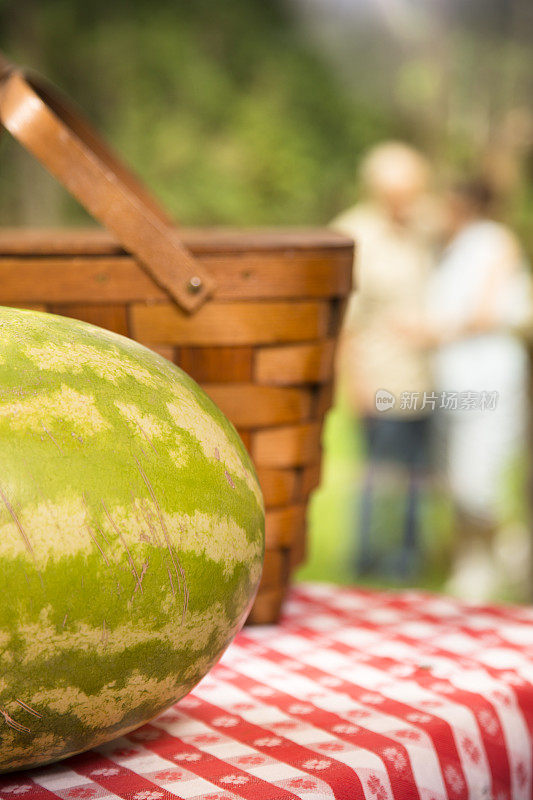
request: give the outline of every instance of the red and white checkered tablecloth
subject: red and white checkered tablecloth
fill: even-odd
[[[281,625],[247,629],[238,637],[218,665],[187,698],[139,730],[88,753],[42,769],[1,776],[0,797],[4,800],[114,800],[119,797],[128,800],[335,800],[442,800],[446,798],[480,800],[524,800],[532,798],[533,690],[533,610],[523,608],[467,607],[448,599],[419,592],[388,593],[306,585],[293,590]]]

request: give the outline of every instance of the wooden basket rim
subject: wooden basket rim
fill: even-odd
[[[351,239],[330,229],[321,227],[297,228],[259,228],[193,227],[180,229],[180,237],[194,254],[206,254],[272,251],[303,251],[340,250],[351,256],[354,244]],[[0,255],[38,256],[55,255],[73,256],[88,255],[123,255],[127,252],[112,234],[102,228],[49,228],[5,227],[0,229]]]

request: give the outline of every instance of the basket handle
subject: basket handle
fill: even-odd
[[[142,269],[187,313],[195,312],[215,289],[214,279],[182,243],[169,218],[133,173],[121,162],[77,111],[50,86],[38,77],[31,76],[11,65],[0,55],[0,121],[18,141],[40,161],[94,217],[115,235],[124,247],[138,258]]]

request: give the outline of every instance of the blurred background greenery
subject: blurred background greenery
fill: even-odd
[[[125,0],[0,0],[0,45],[12,59],[41,71],[76,99],[181,222],[195,224],[323,224],[354,199],[354,171],[362,151],[381,138],[405,138],[430,154],[441,178],[489,160],[508,196],[513,217],[524,232],[533,206],[530,98],[533,94],[531,46],[533,8],[529,0],[281,0],[135,0],[134,4]],[[4,136],[0,201],[3,221],[16,223],[82,221],[82,211],[27,157]]]
[[[10,58],[47,75],[79,103],[126,160],[133,165],[175,218],[185,224],[274,225],[325,224],[356,198],[355,172],[360,157],[369,146],[382,139],[403,139],[421,148],[432,159],[438,184],[463,173],[485,169],[505,199],[505,214],[531,254],[533,250],[533,116],[530,102],[533,95],[533,5],[530,0],[229,0],[113,0],[0,0],[0,46]],[[357,430],[341,401],[327,419],[324,486],[312,504],[311,535],[315,555],[302,575],[349,581],[350,522],[359,467]],[[0,155],[0,213],[3,224],[46,225],[91,223],[83,210],[8,136],[2,137]],[[435,556],[427,577],[428,585],[438,585],[449,548],[447,508],[436,496],[427,505],[429,548]]]
[[[260,224],[293,224],[325,222],[350,199],[356,154],[391,130],[385,113],[368,99],[352,97],[322,53],[306,38],[293,10],[281,3],[256,0],[203,1],[171,0],[121,2],[67,0],[23,1],[3,5],[2,46],[13,59],[42,71],[78,101],[153,189],[172,214],[185,223]],[[79,222],[82,212],[14,146],[2,154],[3,179],[12,185],[2,209],[2,218],[15,222],[67,220]],[[34,194],[36,185],[48,200]]]

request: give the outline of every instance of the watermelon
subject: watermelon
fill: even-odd
[[[0,772],[36,766],[72,755],[133,730],[188,693],[220,657],[245,620],[259,583],[264,549],[264,511],[261,493],[250,459],[234,428],[192,379],[174,365],[139,344],[86,323],[37,312],[0,308],[0,763]]]

